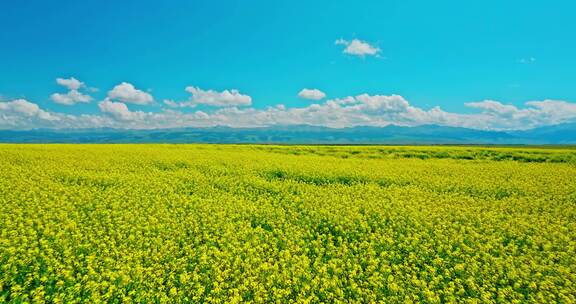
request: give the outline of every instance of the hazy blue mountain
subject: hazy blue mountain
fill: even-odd
[[[576,144],[576,123],[550,126],[523,131],[504,132],[498,131],[486,131],[462,128],[433,125],[426,125],[414,127],[389,126],[383,127],[356,127],[339,129],[305,125],[279,126],[260,128],[235,128],[223,127],[144,130],[96,129],[84,129],[64,130],[42,129],[23,131],[16,131],[6,130],[0,131],[0,142],[39,143],[267,143],[290,144]]]
[[[535,140],[541,140],[547,143],[560,144],[576,144],[576,123],[568,123],[564,124],[543,127],[535,129],[524,131],[511,132],[512,135],[519,138]]]

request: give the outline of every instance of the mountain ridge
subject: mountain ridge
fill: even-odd
[[[23,130],[0,130],[0,142],[5,143],[224,143],[269,144],[467,144],[562,145],[576,144],[576,123],[566,123],[527,130],[504,131],[482,130],[436,125],[423,125],[411,127],[392,125],[382,127],[366,126],[359,126],[343,128],[333,128],[309,125],[294,125],[247,128],[236,128],[221,126],[202,128],[146,129],[139,130],[106,128],[90,129],[45,129]]]

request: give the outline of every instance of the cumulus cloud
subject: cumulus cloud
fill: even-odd
[[[332,99],[328,101],[327,100],[327,104],[331,104],[346,105],[353,104],[358,102],[355,98],[351,96],[346,96],[348,97]]]
[[[237,90],[233,89],[220,92],[212,90],[203,90],[197,87],[189,86],[185,90],[192,95],[190,99],[187,103],[188,106],[196,105],[197,104],[201,104],[218,107],[243,106],[248,106],[252,104],[252,99],[250,96],[242,94]]]
[[[145,116],[144,112],[138,111],[134,112],[130,111],[125,103],[119,102],[114,102],[108,99],[106,99],[98,104],[100,111],[105,114],[109,115],[116,119],[124,121],[131,121],[141,119]]]
[[[63,78],[57,78],[56,80],[57,84],[58,84],[67,88],[70,90],[78,90],[83,87],[85,87],[85,84],[82,82],[78,80],[73,77],[67,79]]]
[[[98,104],[101,113],[92,115],[74,115],[52,112],[41,109],[38,105],[22,99],[0,102],[0,128],[5,129],[48,128],[99,128],[103,127],[137,129],[226,126],[235,127],[256,127],[305,124],[332,127],[375,126],[384,126],[392,124],[404,126],[413,126],[431,124],[479,129],[500,130],[523,129],[576,121],[576,103],[559,100],[528,101],[521,106],[506,104],[497,101],[489,100],[467,103],[466,105],[478,111],[474,113],[460,113],[448,112],[438,107],[426,110],[411,104],[401,95],[380,95],[360,94],[358,95],[326,100],[303,107],[288,107],[282,104],[261,109],[250,107],[228,106],[187,113],[179,111],[180,106],[164,109],[159,112],[131,111],[126,103],[115,101],[108,98]]]
[[[362,110],[366,112],[383,113],[395,113],[407,111],[409,104],[402,96],[398,95],[373,95],[364,94],[356,96],[356,100],[360,102],[360,104],[355,106],[355,107]]]
[[[167,99],[162,102],[167,106],[173,108],[183,108],[187,107],[192,108],[201,104],[209,106],[218,107],[248,106],[252,104],[252,99],[250,96],[242,94],[237,90],[226,90],[219,92],[212,90],[203,90],[197,87],[189,86],[184,90],[192,95],[189,100],[178,102]]]
[[[73,77],[69,78],[70,79],[60,78],[56,79],[57,84],[66,87],[69,91],[66,93],[55,93],[50,96],[51,100],[58,104],[67,105],[73,105],[77,103],[89,103],[92,99],[92,97],[86,94],[80,92],[80,89],[86,88],[85,84],[78,80]]]
[[[173,100],[166,99],[162,102],[167,106],[172,108],[185,107],[182,104],[184,103],[179,103]]]
[[[12,101],[6,102],[0,102],[0,110],[3,114],[6,113],[15,113],[30,117],[35,116],[41,116],[47,118],[49,118],[50,115],[46,112],[40,109],[38,105],[34,103],[29,102],[24,99],[17,99]]]
[[[131,103],[139,105],[146,105],[152,103],[154,99],[151,94],[137,89],[131,84],[126,82],[122,82],[114,87],[113,89],[108,92],[108,99],[114,100],[126,103]]]
[[[497,101],[487,100],[483,101],[468,103],[464,105],[482,110],[479,116],[488,121],[486,128],[497,129],[527,129],[540,126],[557,124],[576,120],[576,104],[565,101],[559,100],[530,101],[525,103],[523,108],[519,108],[513,105],[507,105]]]
[[[59,116],[43,110],[36,104],[23,99],[18,99],[6,102],[0,102],[0,128],[5,129],[17,129],[26,128],[30,126],[40,127],[53,122],[60,120]]]
[[[77,103],[89,103],[92,99],[92,97],[88,95],[82,93],[76,90],[71,90],[67,93],[63,94],[59,93],[55,93],[50,96],[51,100],[52,100],[56,103],[66,105],[73,105]]]
[[[345,47],[343,53],[347,54],[361,57],[370,56],[378,56],[381,51],[378,47],[372,45],[367,42],[358,39],[354,39],[350,41],[342,39],[335,40],[335,45],[344,45]]]
[[[192,100],[191,100],[179,102],[172,100],[163,100],[164,105],[165,105],[171,108],[187,108],[185,107],[193,108],[197,106],[199,104]]]
[[[479,109],[486,113],[489,113],[497,115],[506,116],[511,116],[519,111],[517,107],[512,105],[505,105],[497,101],[489,100],[486,100],[478,102],[473,102],[465,103],[466,106]]]
[[[303,88],[298,94],[298,96],[305,99],[316,100],[320,100],[326,97],[326,94],[323,92],[317,89],[311,89]]]
[[[479,129],[496,130],[524,129],[565,122],[576,121],[576,104],[563,101],[554,101],[550,100],[527,102],[523,108],[519,108],[494,101],[472,103],[468,105],[480,109],[480,113],[467,114],[448,112],[438,107],[427,110],[411,105],[406,99],[399,95],[378,95],[360,94],[360,95],[328,100],[325,102],[298,108],[278,107],[271,107],[264,109],[245,108],[241,109],[234,107],[221,109],[209,114],[212,121],[218,124],[245,127],[300,124],[306,124],[333,127],[372,126],[385,126],[391,124],[406,126],[413,126],[431,124]]]
[[[183,127],[200,127],[217,126],[211,120],[211,116],[203,111],[197,111],[193,113],[183,113],[178,111],[166,110],[158,113],[139,111],[131,111],[125,103],[115,102],[107,99],[99,103],[99,107],[102,113],[111,120],[107,121],[108,126],[117,128],[136,129],[178,128]]]

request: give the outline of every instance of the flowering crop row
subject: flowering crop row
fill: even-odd
[[[576,169],[573,149],[434,147],[305,147],[206,145],[0,145],[0,302],[99,303],[103,302],[210,303],[300,303],[400,302],[407,303],[506,302],[576,302]]]

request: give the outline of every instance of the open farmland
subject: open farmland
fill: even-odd
[[[0,145],[0,302],[189,302],[228,303],[311,302],[510,302],[576,302],[576,148],[390,147],[187,145]]]

